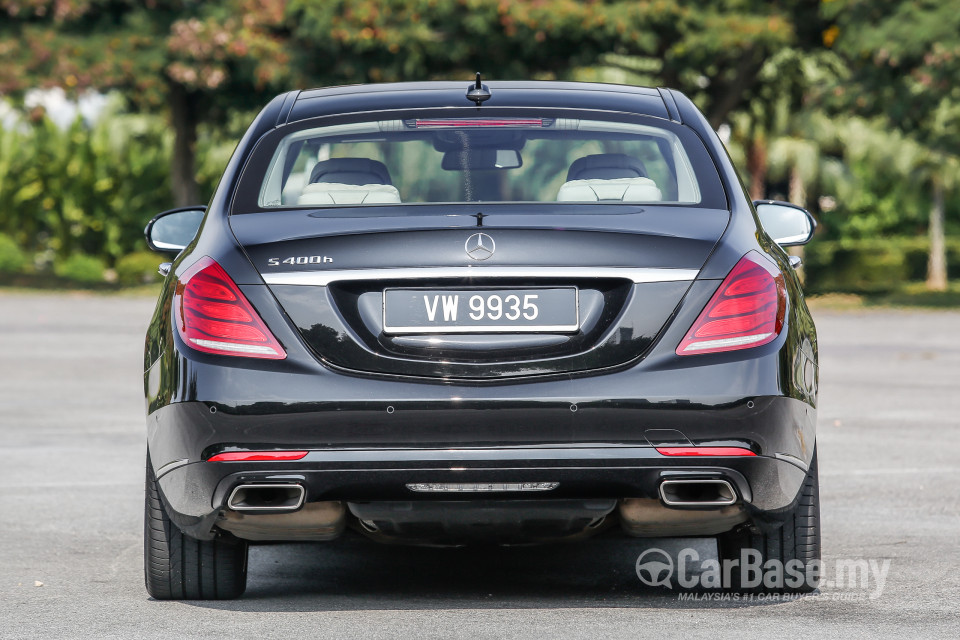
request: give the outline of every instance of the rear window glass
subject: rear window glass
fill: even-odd
[[[273,140],[257,190],[257,208],[265,210],[284,208],[366,206],[436,203],[651,203],[702,205],[705,180],[710,182],[705,191],[717,192],[717,174],[697,137],[687,130],[676,133],[666,126],[598,119],[523,117],[418,117],[332,124],[296,130]]]

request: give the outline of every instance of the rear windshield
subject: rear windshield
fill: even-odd
[[[719,183],[716,171],[698,138],[683,126],[580,118],[508,117],[422,117],[361,121],[300,128],[282,136],[268,135],[255,150],[261,157],[255,209],[354,207],[434,203],[654,203],[704,206],[706,191],[716,207]],[[255,194],[248,181],[248,197]]]

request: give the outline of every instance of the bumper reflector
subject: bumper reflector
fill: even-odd
[[[307,455],[308,451],[240,451],[238,452],[227,452],[216,455],[208,459],[208,462],[258,461],[288,461],[299,460],[303,458]]]
[[[754,452],[748,449],[739,447],[656,447],[656,449],[661,455],[670,456],[756,456]]]
[[[405,487],[416,492],[511,492],[544,491],[552,490],[559,486],[559,482],[525,482],[523,483],[408,483]]]

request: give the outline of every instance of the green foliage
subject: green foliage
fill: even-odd
[[[86,88],[123,91],[122,100],[92,128],[79,120],[63,132],[36,111],[0,133],[0,231],[19,245],[20,265],[36,256],[40,265],[92,255],[117,268],[123,281],[153,272],[155,258],[123,256],[143,249],[141,230],[151,216],[190,196],[190,204],[208,199],[254,108],[262,106],[275,92],[299,86],[469,77],[477,69],[490,79],[572,79],[677,87],[695,99],[715,127],[724,122],[732,127],[731,153],[748,183],[772,197],[805,203],[820,218],[821,228],[807,258],[811,287],[856,290],[880,289],[896,278],[921,279],[925,270],[932,183],[945,187],[949,264],[960,264],[955,237],[960,231],[960,15],[954,3],[931,0],[833,0],[824,2],[749,0],[238,0],[143,3],[72,0],[0,0],[0,94],[17,101],[32,87],[61,86],[71,95]],[[530,164],[522,171],[555,170],[547,163]],[[417,180],[416,162],[399,178]],[[188,188],[194,167],[200,191]],[[915,236],[913,240],[883,240],[885,236]],[[0,266],[6,251],[0,234]],[[440,179],[428,188],[447,188]]]
[[[727,112],[741,104],[746,90],[755,83],[757,72],[767,58],[806,35],[810,25],[817,25],[816,5],[800,2],[772,3],[761,0],[661,0],[653,3],[630,0],[546,0],[534,2],[508,2],[504,0],[290,0],[287,11],[296,67],[309,81],[322,83],[375,82],[437,78],[468,78],[474,70],[496,79],[590,78],[591,70],[577,71],[579,67],[592,67],[595,75],[605,69],[622,70],[630,83],[637,66],[647,82],[683,89],[699,99],[713,121],[719,123]]]
[[[823,178],[821,187],[836,197],[837,205],[834,210],[821,212],[821,220],[824,224],[827,237],[838,239],[866,239],[884,236],[922,233],[925,228],[930,204],[928,191],[922,177],[926,156],[925,149],[896,130],[886,127],[882,121],[845,118],[820,128],[835,139],[823,141],[843,159],[842,173]]]
[[[808,290],[815,293],[829,292],[876,293],[894,291],[905,282],[923,280],[926,275],[929,247],[928,239],[921,237],[894,237],[835,241],[816,241],[805,247],[804,255],[805,285]],[[947,242],[948,262],[951,266],[950,277],[960,279],[960,238],[952,238]]]
[[[26,257],[20,248],[13,239],[4,234],[0,233],[0,273],[16,273],[22,270],[27,261]]]
[[[46,118],[29,126],[0,130],[0,211],[0,230],[10,234],[27,250],[64,257],[78,252],[113,259],[131,250],[137,236],[151,215],[166,207],[170,198],[166,164],[170,145],[166,130],[156,119],[135,115],[107,115],[91,130],[78,120],[64,132]]]
[[[159,263],[169,261],[169,257],[149,251],[137,251],[120,258],[117,262],[115,268],[118,283],[127,286],[146,284],[161,281],[158,271]]]
[[[55,264],[54,271],[56,275],[62,278],[85,284],[95,284],[104,282],[105,267],[102,261],[98,258],[80,253],[76,253]]]
[[[4,51],[4,64],[0,66],[0,92],[7,93],[26,90],[33,87],[59,85],[69,91],[123,89],[127,99],[139,109],[165,109],[173,84],[190,93],[195,107],[205,110],[205,120],[260,101],[257,92],[289,80],[288,54],[283,39],[286,27],[284,12],[285,0],[220,0],[216,2],[114,2],[78,0],[0,0],[0,51]]]
[[[79,253],[97,256],[112,265],[119,257],[144,247],[142,231],[149,218],[172,206],[169,172],[172,135],[161,118],[155,116],[106,112],[92,129],[79,120],[63,131],[46,118],[0,130],[0,231],[12,237],[21,248],[51,260]],[[202,129],[198,146],[198,169],[203,198],[209,198],[237,140],[232,131]]]
[[[898,127],[933,149],[955,155],[960,141],[960,14],[955,3],[936,0],[835,0],[822,3],[824,16],[833,21],[834,47],[847,58],[856,62],[844,84],[833,91],[832,99],[837,104],[866,114],[882,114]]]

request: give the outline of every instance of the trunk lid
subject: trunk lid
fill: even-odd
[[[409,207],[372,207],[231,216],[230,226],[254,265],[315,355],[329,365],[360,372],[439,378],[485,379],[576,372],[619,365],[643,356],[666,324],[727,226],[728,211],[677,207],[580,207],[577,214],[531,213],[518,207],[488,208],[478,216],[476,207],[429,207],[433,212],[410,215]],[[533,320],[525,326],[488,326],[495,304],[515,302],[518,316],[520,299],[545,304],[551,297],[577,306],[575,327],[546,322],[542,331]],[[395,300],[410,299],[411,313],[427,326],[432,303],[435,317],[444,299],[460,296],[459,326],[437,322],[438,326],[384,329],[384,290],[397,290],[388,297],[388,305],[400,306]],[[481,323],[468,324],[468,303],[489,312]]]

